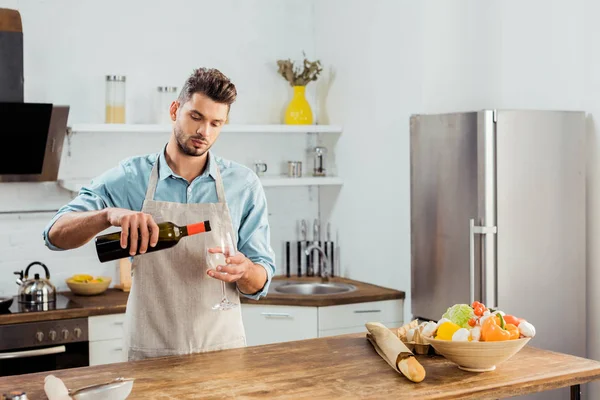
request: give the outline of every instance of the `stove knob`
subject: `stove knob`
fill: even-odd
[[[80,328],[76,328],[75,327],[74,332],[76,338],[80,338],[81,337],[81,333],[82,333]]]
[[[62,333],[62,336],[63,340],[67,340],[69,337],[69,331],[67,329],[63,329],[61,333]]]
[[[49,332],[49,337],[51,341],[54,341],[55,340],[57,335],[56,331],[52,330],[50,331]]]
[[[43,332],[39,331],[36,334],[36,339],[40,342],[42,342],[44,338],[44,336]]]

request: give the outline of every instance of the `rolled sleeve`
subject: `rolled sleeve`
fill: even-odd
[[[267,279],[265,284],[262,289],[255,293],[251,294],[247,294],[238,290],[240,294],[248,298],[257,300],[267,295],[268,290],[273,276],[276,270],[274,253],[270,244],[270,230],[268,219],[267,200],[263,189],[258,180],[255,180],[247,192],[249,195],[245,203],[243,218],[240,225],[238,239],[238,250],[254,263],[262,266],[265,270],[267,274]]]
[[[59,218],[65,214],[71,212],[80,212],[100,210],[109,207],[122,207],[126,206],[126,198],[124,197],[127,177],[124,167],[125,166],[121,165],[108,171],[99,177],[95,179],[88,185],[81,188],[77,196],[70,202],[59,209],[43,230],[43,237],[45,244],[50,250],[59,251],[65,250],[52,244],[49,239],[49,231]]]

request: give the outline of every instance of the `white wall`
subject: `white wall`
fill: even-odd
[[[275,0],[175,1],[124,1],[81,2],[73,0],[0,0],[0,7],[19,9],[22,18],[24,34],[25,101],[71,105],[69,123],[102,123],[104,116],[104,75],[109,74],[127,75],[127,121],[131,123],[153,123],[155,86],[174,85],[180,87],[193,68],[200,66],[218,67],[236,83],[239,95],[231,111],[230,123],[280,123],[282,113],[291,95],[290,85],[277,74],[276,59],[301,58],[303,49],[309,58],[314,58],[313,8],[311,2],[296,0],[283,2]],[[63,279],[74,273],[106,274],[116,276],[116,263],[99,264],[91,243],[73,252],[51,252],[44,247],[40,233],[57,208],[70,200],[72,194],[53,183],[0,184],[0,229],[5,233],[0,240],[0,293],[17,294],[12,272],[23,269],[32,261],[38,260],[47,264],[51,271],[53,283],[63,290],[67,289]],[[65,143],[59,178],[90,178],[115,165],[120,159],[135,154],[158,151],[169,137],[161,134],[113,136],[77,135]],[[255,159],[266,160],[272,173],[278,173],[287,159],[301,159],[307,164],[306,152],[307,138],[302,135],[287,137],[269,135],[235,136],[223,135],[214,149],[220,154],[250,166]],[[296,239],[296,225],[299,218],[313,219],[317,216],[318,194],[305,188],[267,188],[273,244],[280,273],[284,272],[282,252],[284,241]],[[314,103],[314,95],[311,89],[308,99]],[[21,213],[25,210],[51,212]]]
[[[366,13],[364,1],[329,0],[316,2],[316,51],[326,65],[335,65],[334,78],[327,101],[328,114],[331,120],[343,122],[344,134],[340,137],[335,150],[338,170],[345,178],[344,186],[330,205],[331,196],[323,198],[323,213],[330,216],[343,234],[340,241],[342,270],[344,276],[406,291],[405,315],[410,315],[410,262],[408,140],[408,118],[411,113],[419,111],[421,92],[421,6],[418,2],[393,0],[372,2]]]

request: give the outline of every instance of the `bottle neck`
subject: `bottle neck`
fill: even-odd
[[[211,231],[210,222],[209,220],[193,224],[186,225],[183,230],[183,236],[187,236],[205,232],[207,232]]]

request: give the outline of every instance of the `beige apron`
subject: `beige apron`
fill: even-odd
[[[152,215],[157,222],[170,221],[179,225],[184,225],[209,220],[213,231],[184,238],[172,248],[136,256],[132,265],[132,285],[126,308],[125,335],[128,360],[211,351],[246,346],[246,341],[240,306],[226,311],[212,310],[212,306],[222,300],[221,282],[207,275],[205,249],[213,244],[221,233],[229,231],[237,244],[237,235],[234,231],[225,198],[224,188],[218,166],[216,170],[216,189],[219,203],[186,204],[153,200],[158,180],[158,158],[151,173],[142,211]],[[235,283],[226,283],[226,293],[229,300],[239,305],[239,296]]]

